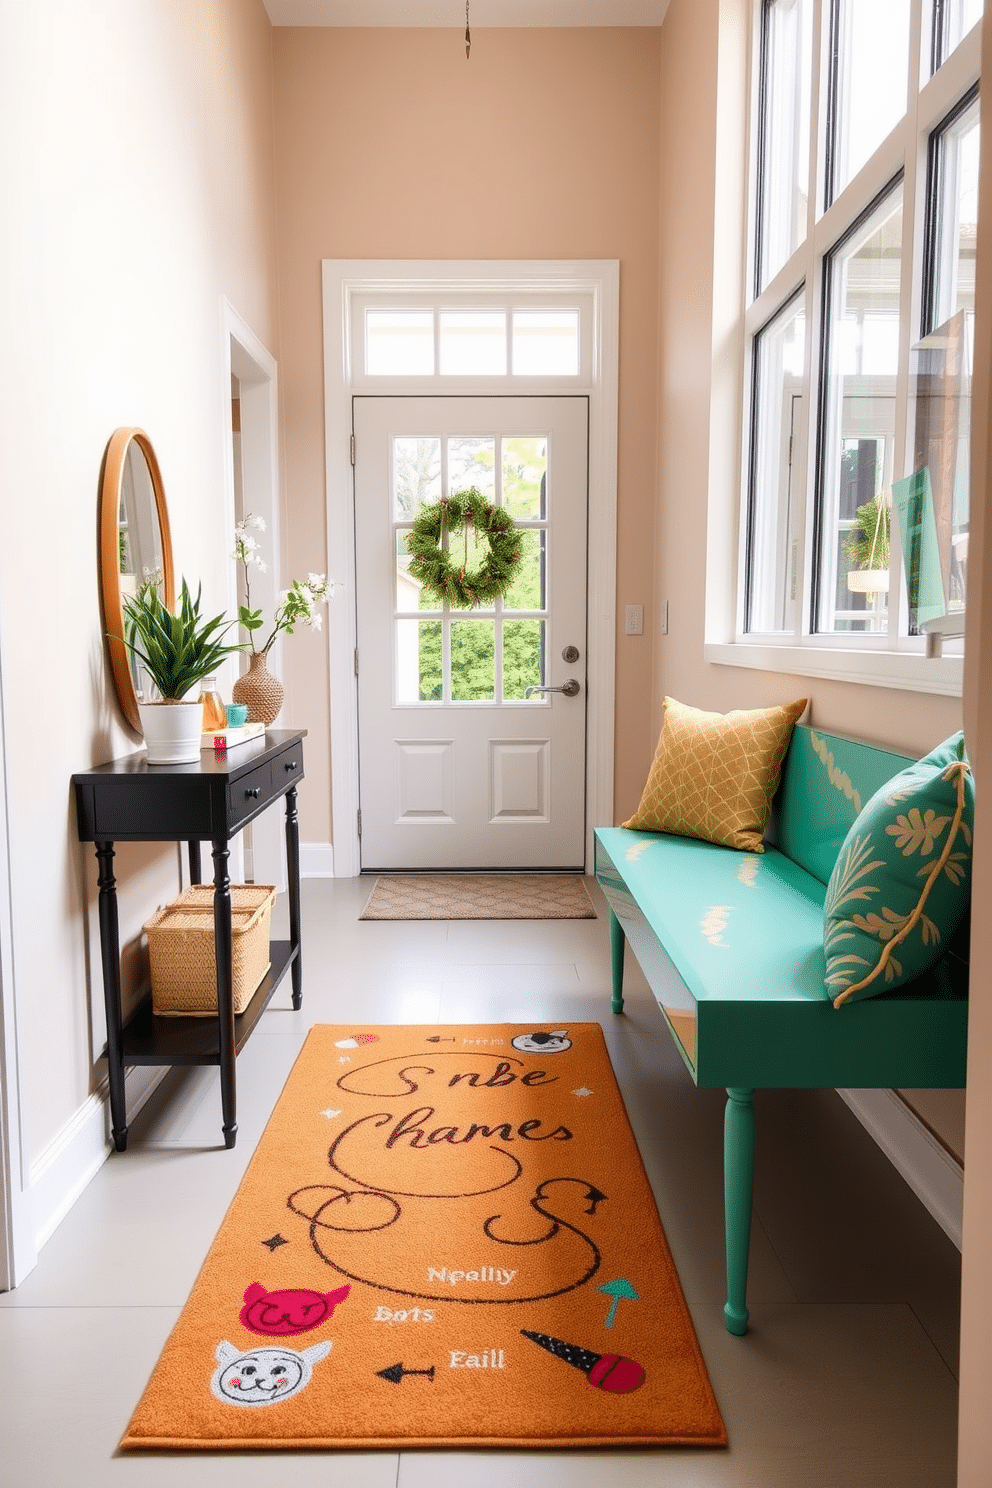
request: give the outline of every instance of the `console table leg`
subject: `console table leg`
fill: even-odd
[[[187,843],[190,880],[191,885],[198,885],[202,883],[200,844],[199,840],[191,840]]]
[[[612,974],[612,1010],[616,1013],[623,1012],[623,980],[626,939],[616,913],[610,910],[610,935]]]
[[[727,1299],[724,1311],[727,1330],[736,1335],[747,1333],[749,1319],[746,1298],[753,1192],[755,1141],[753,1088],[729,1088],[725,1117],[725,1135],[724,1148]]]
[[[224,1139],[226,1148],[234,1148],[237,1132],[236,1107],[236,1059],[232,977],[233,960],[230,882],[228,872],[229,849],[227,839],[213,842],[215,955],[218,998],[218,1024],[221,1095]]]
[[[297,791],[295,785],[286,792],[286,825],[287,875],[291,947],[295,953],[291,968],[292,1004],[294,1009],[300,1009],[302,1002],[301,921],[299,851],[299,832],[297,806]]]
[[[112,1137],[117,1151],[126,1151],[128,1134],[122,1049],[122,1026],[120,970],[119,927],[115,877],[113,869],[114,847],[111,841],[97,841],[96,847],[99,893],[98,901],[102,967],[105,998],[108,1067]]]

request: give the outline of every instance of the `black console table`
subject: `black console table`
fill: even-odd
[[[228,1149],[236,1144],[236,1059],[288,969],[291,973],[293,1008],[302,1004],[299,849],[296,785],[304,774],[302,741],[307,731],[271,731],[226,753],[203,751],[197,763],[154,767],[141,752],[74,775],[79,839],[95,843],[99,872],[99,916],[106,1015],[112,1134],[117,1151],[126,1150],[127,1136],[124,1072],[126,1066],[218,1065],[220,1069],[223,1133]],[[149,992],[125,1026],[121,1013],[119,924],[113,862],[115,841],[184,841],[188,843],[190,880],[200,884],[200,841],[209,841],[212,846],[218,1011],[215,1017],[156,1017]],[[286,801],[286,842],[290,940],[270,942],[271,968],[242,1014],[233,1011],[231,894],[228,868],[230,839],[282,796]]]

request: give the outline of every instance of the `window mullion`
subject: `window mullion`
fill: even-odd
[[[822,100],[818,116],[818,140],[816,188],[815,197],[818,210],[825,213],[832,203],[836,188],[836,156],[839,144],[838,137],[839,69],[842,44],[841,0],[820,0],[821,12],[818,33],[821,52],[817,74],[821,86]]]
[[[810,132],[808,172],[807,215],[807,243],[812,244],[825,195],[826,170],[828,165],[826,147],[830,92],[829,79],[829,45],[831,0],[814,0],[812,30],[811,113],[814,124]]]
[[[904,135],[905,167],[903,180],[904,246],[900,303],[901,346],[896,385],[895,430],[896,467],[890,481],[901,479],[912,471],[914,435],[910,410],[910,368],[913,346],[921,334],[924,262],[926,235],[928,144],[926,133],[919,130],[919,90],[912,75]],[[890,590],[888,612],[888,633],[894,650],[907,633],[905,577],[900,530],[893,501],[891,513],[890,568]],[[923,43],[922,4],[918,3],[914,17],[914,41],[917,66]]]
[[[814,515],[811,494],[815,489],[818,405],[816,372],[821,358],[822,318],[822,274],[815,233],[811,233],[807,254],[807,274],[804,293],[807,334],[803,382],[804,393],[800,429],[800,461],[797,470],[804,494],[798,533],[799,540],[796,588],[796,641],[799,645],[809,634],[810,597],[813,587],[813,541]]]
[[[945,0],[932,0],[930,33],[929,40],[929,72],[931,76],[937,71],[942,59],[945,48],[944,39],[946,32],[946,12]]]

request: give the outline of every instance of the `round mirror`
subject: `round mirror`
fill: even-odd
[[[138,734],[142,733],[138,708],[138,683],[124,639],[123,600],[150,579],[157,578],[163,600],[171,609],[175,599],[172,550],[164,488],[156,456],[147,435],[139,428],[120,428],[111,436],[104,459],[101,483],[99,526],[101,600],[110,664],[120,706],[129,724]]]

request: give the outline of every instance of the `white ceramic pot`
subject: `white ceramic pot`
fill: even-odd
[[[866,569],[868,570],[850,570],[847,575],[847,587],[850,592],[861,593],[887,593],[889,588],[889,570]]]
[[[176,764],[197,762],[200,757],[203,709],[201,701],[139,702],[139,711],[149,764]]]

